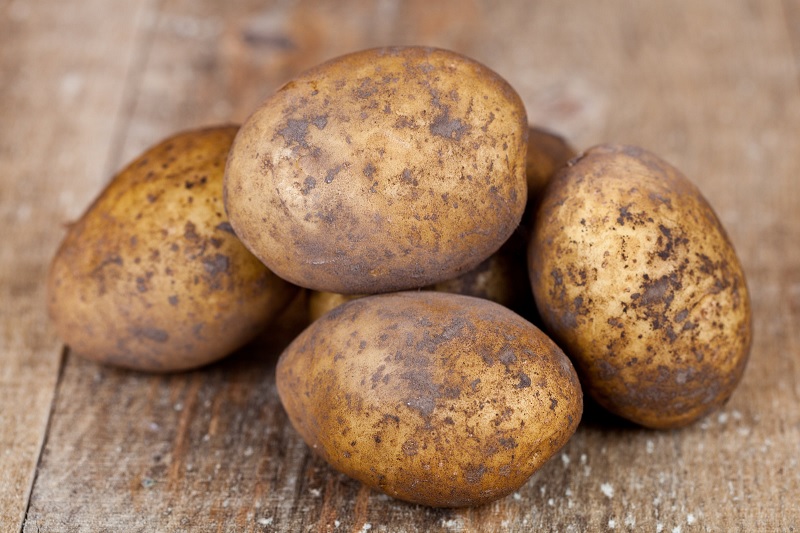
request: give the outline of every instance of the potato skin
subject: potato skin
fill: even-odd
[[[562,351],[540,330],[506,308],[489,301],[466,296],[422,291],[370,296],[345,303],[312,324],[280,355],[276,375],[278,392],[291,421],[306,443],[334,468],[396,498],[431,506],[448,507],[476,505],[494,500],[517,489],[574,434],[582,413],[582,393],[574,369]]]
[[[226,208],[233,226],[245,245],[274,272],[295,284],[316,290],[349,294],[369,294],[421,287],[458,276],[472,268],[496,251],[519,224],[526,201],[525,162],[528,122],[521,99],[505,80],[479,63],[450,51],[418,47],[371,49],[336,58],[298,76],[266,100],[243,125],[235,141],[226,170]]]
[[[673,428],[689,424],[725,403],[742,377],[751,344],[751,311],[745,276],[731,243],[713,211],[699,191],[679,171],[647,151],[631,146],[601,145],[585,152],[558,174],[545,192],[530,244],[529,260],[532,288],[545,325],[576,365],[586,391],[611,412],[650,428]]]
[[[346,302],[367,296],[368,295],[346,295],[338,293],[319,291],[310,291],[308,302],[309,315],[310,321],[315,321],[325,314]]]
[[[572,146],[562,137],[545,129],[531,126],[529,128],[526,161],[526,175],[528,191],[528,205],[537,203],[547,185],[556,172],[565,166],[570,159],[574,158],[577,154]]]
[[[223,211],[222,182],[226,157],[238,127],[226,126],[186,132],[176,135],[151,148],[114,177],[112,181],[76,223],[71,226],[52,263],[47,282],[49,313],[59,335],[77,355],[100,362],[145,371],[173,371],[196,367],[224,357],[254,337],[289,301],[297,289],[268,271],[237,239]]]

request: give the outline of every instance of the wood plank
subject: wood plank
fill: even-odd
[[[48,327],[44,303],[43,282],[46,268],[62,234],[61,225],[75,217],[102,184],[102,172],[115,115],[120,106],[121,95],[134,50],[135,37],[132,24],[143,2],[131,2],[115,7],[103,1],[89,1],[79,4],[43,0],[34,5],[24,1],[4,2],[0,9],[0,84],[0,196],[0,222],[6,230],[0,253],[0,328],[0,494],[0,524],[4,530],[20,529],[45,433],[61,361],[62,347]]]
[[[301,325],[296,315],[237,356],[206,369],[172,376],[151,376],[108,369],[68,356],[25,529],[51,531],[306,531],[577,531],[596,530],[717,531],[788,530],[800,528],[800,469],[797,444],[800,440],[800,335],[795,326],[800,318],[800,189],[796,134],[800,129],[800,94],[783,12],[779,3],[730,2],[634,3],[613,0],[593,3],[363,2],[225,3],[172,0],[162,5],[144,76],[124,128],[115,167],[175,129],[221,121],[242,120],[261,97],[303,68],[348,50],[399,42],[445,46],[475,57],[501,73],[520,91],[533,122],[564,133],[580,148],[604,141],[631,142],[650,148],[685,170],[717,209],[742,257],[752,293],[756,334],[748,372],[729,404],[720,412],[683,431],[657,432],[631,427],[590,408],[573,440],[516,494],[477,509],[439,510],[404,504],[368,490],[332,470],[311,454],[288,424],[274,390],[274,358]]]

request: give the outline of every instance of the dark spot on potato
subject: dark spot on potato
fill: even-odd
[[[195,224],[190,221],[186,221],[184,228],[184,238],[194,242],[200,240],[200,236],[197,233]]]
[[[229,268],[229,258],[222,254],[218,253],[211,257],[203,257],[202,259],[203,265],[207,273],[213,276],[227,272]]]
[[[434,411],[436,404],[434,398],[427,396],[418,396],[407,400],[406,405],[411,408],[417,411],[425,417],[429,417]]]
[[[371,179],[376,170],[375,166],[370,162],[363,168],[363,174],[367,177]],[[374,183],[377,184],[377,182]]]
[[[312,118],[311,121],[319,130],[324,130],[327,124],[328,120],[328,116],[326,115],[320,115]]]
[[[308,122],[303,120],[293,119],[288,119],[287,124],[276,132],[283,137],[288,147],[294,144],[298,145],[304,148],[309,148],[306,139],[308,131]]]
[[[333,168],[328,170],[324,179],[325,183],[329,184],[332,183],[336,176],[342,169],[342,165],[337,165],[337,166]]]
[[[418,451],[418,444],[416,440],[410,439],[405,441],[401,447],[404,454],[408,456],[412,456],[417,455]]]
[[[669,280],[666,275],[651,283],[643,286],[644,290],[640,303],[646,306],[655,304],[661,302],[669,286]]]
[[[554,398],[552,396],[550,399],[550,410],[552,410],[554,411],[558,405],[558,401]]]
[[[411,184],[414,186],[418,186],[419,184],[418,180],[414,178],[413,177],[411,171],[407,168],[403,170],[402,175],[402,180],[406,183]]]
[[[519,377],[519,382],[516,387],[517,388],[521,389],[523,388],[527,388],[531,386],[531,381],[530,377],[526,374],[522,372],[521,371],[518,377]]]
[[[631,221],[633,217],[629,210],[630,204],[625,206],[624,206],[619,209],[619,216],[617,219],[618,224],[624,226],[625,221]]]
[[[359,99],[366,99],[378,92],[378,88],[371,78],[363,78],[360,83],[358,87],[354,89],[354,95]]]
[[[148,291],[148,288],[146,284],[145,278],[141,277],[137,277],[136,280],[136,287],[138,292],[143,293]]]
[[[137,338],[144,338],[159,343],[165,343],[169,339],[169,335],[165,330],[151,327],[134,327],[129,330],[132,335]]]
[[[518,447],[516,440],[512,437],[499,437],[498,442],[503,448],[507,449],[513,449]]]
[[[458,337],[465,328],[474,329],[473,325],[462,317],[456,316],[449,323],[445,325],[441,332],[433,335],[427,330],[423,333],[422,338],[416,344],[416,350],[424,350],[430,353],[434,353],[440,344],[450,341]]]
[[[168,301],[170,305],[175,306],[179,303],[179,299],[177,295],[172,295],[168,297]]]
[[[307,176],[304,181],[304,185],[301,190],[301,194],[308,195],[316,186],[316,179],[311,176]]]
[[[486,471],[486,466],[481,464],[477,466],[471,465],[465,468],[464,473],[464,477],[468,484],[474,484],[479,483]]]
[[[501,350],[498,356],[498,359],[504,366],[505,364],[507,371],[509,366],[517,361],[517,357],[509,346],[504,346]]]
[[[470,126],[459,119],[450,117],[450,111],[448,106],[442,106],[442,113],[434,119],[429,128],[431,133],[434,135],[453,140],[460,141],[462,136],[470,131]]]
[[[671,325],[666,328],[666,334],[670,343],[674,343],[677,338],[677,335],[674,331]]]

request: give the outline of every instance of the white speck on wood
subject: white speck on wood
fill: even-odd
[[[652,454],[654,451],[654,443],[653,441],[648,439],[646,442],[646,451],[648,454]]]
[[[616,527],[616,521],[612,518],[613,519],[609,519],[608,524],[609,529],[615,529]]]
[[[690,513],[689,515],[688,513],[686,520],[688,525],[691,525],[695,523],[696,519],[694,515]]]
[[[608,483],[603,483],[600,487],[601,492],[607,497],[609,498],[613,498],[614,494],[614,490],[612,485]]]
[[[258,525],[266,526],[270,525],[274,522],[272,517],[262,517],[257,520]]]

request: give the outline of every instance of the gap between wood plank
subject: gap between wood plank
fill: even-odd
[[[62,346],[61,352],[59,357],[58,372],[49,410],[42,439],[40,443],[36,460],[33,474],[30,485],[27,491],[24,514],[19,527],[19,533],[23,533],[27,520],[32,498],[33,490],[36,484],[38,477],[41,463],[46,445],[49,437],[55,408],[63,379],[68,351],[68,346]]]

